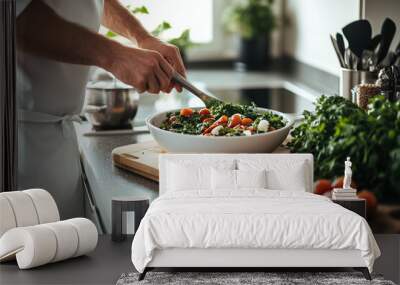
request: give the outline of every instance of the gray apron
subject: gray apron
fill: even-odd
[[[83,105],[85,88],[89,75],[90,67],[81,65],[67,64],[34,56],[20,52],[17,56],[17,97],[19,109],[18,116],[19,123],[18,138],[18,184],[20,189],[35,188],[43,188],[49,191],[55,199],[62,219],[80,216],[84,215],[84,195],[81,174],[79,150],[73,122],[79,122],[79,115]],[[63,18],[97,32],[100,26],[103,7],[103,0],[81,0],[77,1],[65,0],[45,0],[44,2]],[[30,1],[24,0],[17,0],[17,15],[23,11]]]

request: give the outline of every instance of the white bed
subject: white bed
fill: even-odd
[[[313,157],[307,154],[167,154],[160,157],[160,197],[153,202],[137,230],[132,246],[132,260],[142,279],[148,270],[157,267],[295,267],[354,267],[362,270],[366,278],[370,278],[374,260],[381,254],[367,223],[362,217],[331,202],[328,198],[312,194]],[[239,188],[236,184],[234,188],[216,188],[215,182],[210,182],[211,178],[215,180],[220,178],[222,184],[228,179],[222,174],[237,173],[236,181],[239,185],[239,173],[254,173],[246,183],[252,184],[265,169],[266,187]],[[214,177],[220,172],[222,177]]]

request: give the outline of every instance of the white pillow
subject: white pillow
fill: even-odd
[[[238,170],[253,170],[266,169],[266,178],[267,188],[273,190],[302,191],[307,191],[308,182],[306,174],[307,166],[305,161],[292,160],[288,159],[274,160],[265,160],[259,159],[255,160],[247,159],[238,159]]]
[[[227,190],[229,191],[236,190],[236,170],[224,170],[213,168],[212,167],[211,174],[211,189],[214,190]]]
[[[209,190],[211,189],[211,168],[217,169],[222,172],[226,170],[231,170],[235,168],[235,160],[201,161],[203,162],[196,161],[184,160],[179,162],[172,162],[168,164],[167,190],[172,191]]]
[[[305,172],[304,162],[294,164],[289,173],[283,171],[278,169],[272,169],[267,171],[267,184],[269,189],[278,190],[297,191],[301,191],[306,192],[306,186],[307,184]]]
[[[237,188],[267,188],[267,172],[264,168],[263,170],[235,170],[236,174]]]
[[[213,168],[211,172],[211,180],[212,184],[211,188],[214,190],[230,190],[230,191],[243,189],[244,188],[248,189],[251,188],[266,188],[266,170],[222,170]]]

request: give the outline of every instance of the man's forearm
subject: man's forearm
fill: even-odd
[[[17,19],[17,38],[18,48],[23,51],[32,54],[63,62],[86,65],[95,65],[107,69],[111,62],[110,51],[115,51],[122,47],[119,43],[108,39],[81,26],[67,21],[62,18],[58,15],[49,7],[41,1],[33,1],[23,12]]]
[[[149,37],[150,35],[142,25],[129,10],[122,6],[119,0],[104,0],[104,10],[102,24],[114,32],[119,34],[131,40],[135,40],[139,42],[145,38]]]

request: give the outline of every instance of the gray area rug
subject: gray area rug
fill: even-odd
[[[366,280],[361,273],[357,272],[268,272],[148,272],[144,280],[138,281],[138,273],[132,273],[122,274],[116,285],[141,285],[154,284],[161,285],[165,284],[174,285],[197,284],[230,285],[264,284],[270,285],[291,285],[304,284],[345,285],[349,284],[356,285],[360,284],[387,285],[396,285],[392,281],[384,280],[381,276],[373,275],[373,281]]]

